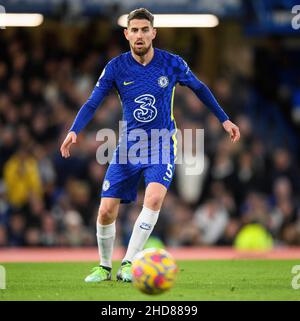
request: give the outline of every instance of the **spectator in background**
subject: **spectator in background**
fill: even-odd
[[[1,178],[3,174],[3,169],[4,165],[11,156],[12,156],[16,149],[16,135],[12,126],[7,126],[1,129],[1,126],[0,129],[0,168]],[[1,108],[1,103],[2,105],[1,97],[0,95],[0,110]]]
[[[168,240],[168,245],[173,246],[188,246],[198,244],[198,235],[197,231],[194,227],[192,222],[193,220],[193,212],[188,205],[182,202],[176,202],[176,207],[172,208],[171,216],[169,217]]]
[[[241,220],[243,224],[257,223],[262,225],[267,228],[269,221],[269,216],[270,208],[265,195],[255,191],[252,191],[247,194],[244,202],[242,206],[241,213],[242,215]]]
[[[14,207],[19,208],[25,205],[29,202],[29,198],[33,196],[38,198],[42,197],[43,189],[36,159],[31,155],[31,151],[25,146],[21,146],[15,154],[5,163],[4,168],[4,181],[6,186],[7,192],[7,196],[9,201]]]
[[[65,229],[63,234],[65,239],[64,241],[66,246],[67,245],[72,246],[93,245],[93,239],[86,229],[84,224],[83,223],[82,218],[79,212],[71,210],[66,212],[64,218],[64,229]]]
[[[207,245],[211,245],[215,244],[220,240],[223,235],[229,220],[229,214],[227,210],[214,199],[210,199],[206,202],[196,210],[193,222],[199,231],[199,236],[200,244]]]
[[[292,185],[293,192],[295,193],[300,191],[300,182],[299,167],[297,166],[296,165],[294,160],[291,154],[287,149],[283,148],[277,148],[273,154],[272,165],[271,184],[273,185],[275,181],[278,177],[285,176],[289,179]]]
[[[53,216],[49,213],[45,213],[42,218],[41,231],[41,245],[46,246],[56,246],[60,244],[60,241],[56,222]]]
[[[293,196],[293,191],[291,181],[286,177],[279,177],[274,181],[273,188],[273,196],[270,203],[274,206],[272,211],[270,215],[270,229],[273,233],[273,235],[277,235],[280,241],[285,242],[289,244],[298,243],[297,228],[296,223],[298,218],[297,207],[296,201]]]
[[[171,223],[170,233],[171,245],[176,246],[180,245],[183,246],[187,246],[212,245],[217,244],[224,234],[229,222],[229,214],[225,207],[222,206],[217,200],[210,198],[193,213],[185,206],[181,205],[175,210],[173,218],[174,222]],[[232,226],[227,231],[228,242],[232,243],[237,231],[236,227]],[[221,242],[225,243],[225,240]]]
[[[37,247],[42,245],[41,240],[41,232],[39,228],[38,227],[30,226],[26,229],[25,234],[25,245],[28,246]]]
[[[9,221],[8,236],[8,245],[13,246],[21,246],[25,245],[25,236],[24,238],[26,227],[26,221],[24,217],[21,212],[16,212],[11,216]]]
[[[212,181],[210,185],[210,197],[212,198],[229,213],[231,217],[237,217],[238,215],[237,211],[237,207],[234,196],[233,191],[228,189],[222,181]]]
[[[4,247],[8,245],[8,241],[7,232],[6,226],[5,226],[1,224],[0,225],[0,247]]]
[[[5,185],[3,181],[0,181],[0,225],[1,223],[4,227],[8,225],[10,214],[11,216],[12,209],[10,204],[7,200],[6,197],[6,190]]]

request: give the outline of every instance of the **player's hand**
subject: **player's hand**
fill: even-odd
[[[226,120],[226,121],[222,123],[223,127],[225,130],[230,136],[230,138],[233,143],[238,141],[240,138],[240,134],[239,127],[237,126],[229,120]]]
[[[72,132],[69,132],[61,146],[60,150],[61,152],[62,157],[66,158],[70,157],[70,148],[72,144],[76,143],[77,139],[77,136],[75,132],[71,131]]]

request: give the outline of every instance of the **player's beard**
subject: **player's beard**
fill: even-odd
[[[144,47],[138,48],[134,46],[131,46],[132,49],[135,55],[136,54],[138,56],[142,56],[146,55],[149,51],[151,47],[151,43],[147,48],[146,46]]]

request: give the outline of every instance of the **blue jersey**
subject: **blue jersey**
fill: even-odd
[[[170,131],[175,130],[175,120],[173,116],[173,104],[174,92],[176,84],[188,86],[209,109],[213,112],[220,122],[224,122],[228,117],[216,100],[207,86],[196,77],[190,69],[187,64],[180,56],[172,54],[166,51],[154,48],[154,55],[151,61],[145,66],[135,60],[130,51],[123,54],[111,60],[103,70],[95,87],[90,97],[80,110],[70,130],[79,133],[92,118],[97,108],[101,103],[105,96],[110,92],[112,88],[116,89],[120,98],[123,110],[123,120],[127,122],[127,133],[132,130],[140,128],[148,132],[152,129],[166,129]]]
[[[117,91],[120,98],[123,110],[123,120],[125,125],[122,129],[119,144],[115,152],[104,179],[101,196],[120,198],[122,203],[136,200],[139,179],[144,176],[146,186],[152,182],[160,183],[168,189],[173,177],[175,168],[176,146],[176,126],[173,114],[173,98],[176,84],[188,86],[222,123],[229,118],[219,105],[207,86],[196,77],[182,58],[177,55],[155,48],[152,60],[145,66],[135,60],[129,51],[111,60],[103,70],[90,97],[80,110],[70,130],[79,133],[91,119],[103,99],[114,87]],[[135,156],[131,158],[130,153],[135,144],[139,139],[139,153],[146,151],[141,158],[139,154],[140,163],[135,163]],[[164,132],[168,141],[168,146],[160,139],[157,144],[153,144],[153,137],[158,138],[151,133],[155,131]],[[138,131],[146,133],[146,136],[139,135]],[[137,139],[130,137],[134,131]],[[127,160],[127,150],[130,158],[133,162]]]

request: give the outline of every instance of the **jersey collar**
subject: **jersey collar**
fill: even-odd
[[[136,61],[132,55],[131,51],[129,51],[129,54],[130,58],[134,63],[143,68],[147,68],[153,64],[157,57],[157,52],[156,48],[152,48],[154,49],[154,54],[152,58],[147,65],[144,65],[140,63],[137,60]]]

